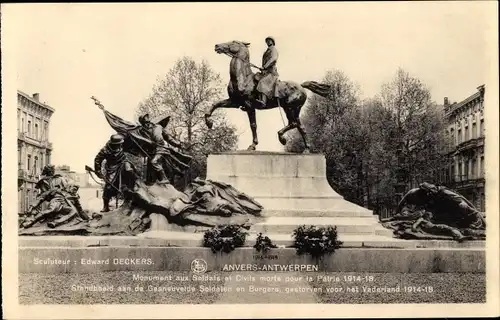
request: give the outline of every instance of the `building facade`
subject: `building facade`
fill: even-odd
[[[441,182],[464,196],[469,200],[479,209],[484,212],[485,210],[485,170],[484,147],[485,142],[484,111],[484,104],[485,86],[482,85],[477,88],[477,92],[460,102],[450,104],[448,98],[444,98],[444,109],[448,123],[446,131],[449,144],[447,152],[447,167],[443,168],[441,175]]]
[[[17,93],[17,110],[18,144],[18,213],[24,213],[34,203],[37,193],[35,185],[39,177],[44,166],[51,163],[52,143],[49,142],[49,136],[50,120],[55,110],[48,105],[40,101],[40,95],[37,93],[30,95],[18,90]]]
[[[57,166],[55,169],[55,173],[61,175],[67,179],[69,183],[77,185],[81,188],[86,188],[94,186],[91,184],[90,177],[88,173],[78,173],[74,171],[71,170],[70,166],[66,165],[60,165],[62,166]]]
[[[80,197],[80,201],[84,209],[89,209],[89,203],[94,202],[102,196],[102,186],[98,184],[91,180],[89,173],[79,173],[71,170],[70,166],[66,165],[62,165],[55,168],[55,173],[61,175],[67,179],[68,183],[77,185],[80,187],[78,192]]]

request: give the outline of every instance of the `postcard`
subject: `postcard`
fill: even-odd
[[[100,318],[238,318],[499,316],[498,147],[498,33],[497,3],[488,1],[407,2],[183,3],[79,3],[2,5],[2,172],[3,296],[5,316],[13,319]]]

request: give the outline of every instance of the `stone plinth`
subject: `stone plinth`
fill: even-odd
[[[256,198],[316,198],[343,199],[331,188],[326,179],[326,163],[324,155],[312,154],[306,155],[287,153],[243,152],[238,152],[209,155],[207,163],[207,179],[226,182],[238,189]]]
[[[342,248],[337,250],[333,256],[324,256],[320,261],[308,255],[297,255],[295,249],[271,249],[270,254],[277,259],[261,259],[256,257],[254,248],[239,248],[228,254],[213,254],[209,248],[189,247],[168,247],[136,246],[132,247],[118,246],[115,247],[77,247],[73,248],[61,247],[20,247],[18,256],[19,273],[42,273],[49,274],[72,273],[97,273],[111,271],[189,271],[194,259],[203,259],[207,264],[207,271],[222,271],[225,266],[233,265],[256,265],[260,268],[265,265],[276,265],[287,266],[292,265],[315,266],[319,272],[402,273],[485,273],[485,249],[417,249],[371,248]],[[59,260],[66,263],[53,264],[35,263],[36,260]],[[100,264],[92,264],[82,263],[82,260],[87,261],[105,261]],[[127,259],[141,263],[126,263]]]
[[[379,225],[377,217],[369,210],[347,201],[330,186],[326,178],[326,160],[323,154],[300,154],[290,153],[238,151],[234,152],[209,155],[207,163],[207,179],[228,183],[237,189],[252,197],[264,207],[263,215],[267,218],[264,222],[254,225],[251,230],[268,234],[289,234],[299,225],[337,226],[339,234],[392,236],[392,232]]]

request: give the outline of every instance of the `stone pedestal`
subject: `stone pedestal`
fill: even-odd
[[[207,179],[224,182],[230,184],[238,190],[243,192],[252,197],[264,207],[263,215],[267,221],[253,225],[251,230],[268,234],[290,234],[299,225],[314,225],[323,226],[336,225],[340,234],[346,234],[354,236],[391,236],[392,232],[379,225],[378,218],[369,210],[347,201],[331,188],[326,178],[326,160],[323,154],[305,154],[238,151],[234,152],[209,155],[207,166]]]

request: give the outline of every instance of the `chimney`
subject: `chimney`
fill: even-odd
[[[449,100],[448,97],[444,97],[444,105],[446,108],[449,104]]]
[[[34,100],[39,101],[39,93],[33,93],[32,97],[33,95],[33,99],[36,99]]]

